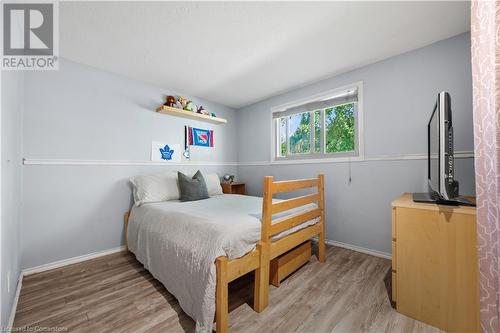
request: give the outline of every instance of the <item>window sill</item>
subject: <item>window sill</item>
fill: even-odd
[[[310,164],[333,163],[343,163],[351,161],[356,162],[365,161],[364,156],[354,156],[350,157],[343,157],[321,158],[316,158],[294,159],[272,159],[271,164],[281,165],[279,164]]]

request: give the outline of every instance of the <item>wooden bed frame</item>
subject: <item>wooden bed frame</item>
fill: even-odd
[[[228,283],[250,272],[255,270],[254,287],[254,301],[253,308],[257,313],[262,311],[268,306],[269,292],[269,279],[270,261],[308,240],[315,236],[319,236],[318,245],[318,258],[319,262],[325,262],[324,188],[324,175],[320,174],[317,178],[286,181],[274,181],[272,176],[264,177],[261,240],[257,243],[256,249],[242,257],[231,260],[224,256],[218,257],[216,261],[217,276],[216,295],[216,333],[224,333],[228,331]],[[318,192],[273,203],[273,195],[279,193],[317,187]],[[272,223],[272,215],[314,202],[318,202],[318,207],[287,216]],[[320,218],[317,223],[286,236],[276,241],[272,241],[273,236],[314,218]],[[129,213],[125,213],[125,239],[127,239],[127,229]]]

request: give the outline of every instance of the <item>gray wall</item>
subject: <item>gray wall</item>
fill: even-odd
[[[6,72],[1,72],[1,186],[1,260],[1,322],[0,327],[6,327],[7,325],[21,269],[20,238],[22,195],[22,127],[24,92],[24,76],[22,72]],[[10,279],[10,290],[6,287]]]
[[[202,170],[222,173],[238,173],[239,178],[246,181],[250,194],[261,195],[262,176],[273,175],[281,179],[309,177],[321,172],[326,173],[327,229],[328,239],[386,253],[390,252],[390,202],[402,192],[424,191],[425,187],[425,160],[417,156],[426,152],[425,128],[437,91],[446,90],[452,94],[457,151],[472,151],[472,96],[469,35],[466,34],[277,96],[237,111],[206,101],[194,100],[229,121],[227,125],[215,126],[154,113],[155,108],[168,92],[160,88],[69,61],[63,60],[58,72],[32,72],[26,74],[24,137],[24,157],[32,159],[127,161],[149,161],[151,140],[182,143],[184,124],[215,128],[215,150],[199,150],[193,154],[193,160],[216,162],[220,165],[205,166]],[[123,243],[123,214],[131,205],[131,193],[127,179],[134,175],[169,169],[197,170],[198,166],[137,166],[121,165],[25,165],[23,170],[24,184],[22,267],[28,268],[60,260],[116,247]],[[271,107],[360,80],[364,82],[365,154],[372,159],[382,155],[403,156],[400,160],[297,165],[269,165],[271,143],[269,114]],[[457,160],[457,171],[464,195],[473,193],[473,159]],[[348,184],[349,166],[353,181]],[[242,164],[236,168],[235,160]]]
[[[77,166],[59,165],[24,165],[24,202],[22,236],[22,268],[29,268],[59,260],[114,248],[123,244],[123,214],[131,206],[131,191],[128,180],[131,176],[164,170],[178,170],[195,171],[199,168],[207,172],[236,173],[237,147],[234,139],[236,135],[236,115],[235,110],[207,101],[192,98],[197,103],[204,105],[206,109],[228,120],[226,125],[215,125],[154,113],[155,108],[163,102],[166,94],[179,94],[164,89],[62,59],[59,71],[26,73],[26,100],[24,130],[24,158],[31,159],[124,161],[126,165],[115,166],[105,165]],[[194,162],[211,161],[222,165],[202,167],[186,165],[180,166],[134,166],[127,162],[150,160],[151,141],[162,141],[183,144],[184,124],[215,129],[215,149],[198,149],[192,156]]]
[[[426,187],[426,167],[424,159],[404,160],[426,152],[426,125],[438,92],[445,90],[451,93],[455,136],[455,150],[460,151],[473,151],[472,93],[469,34],[463,34],[402,55],[391,58],[266,100],[238,110],[238,132],[240,137],[249,139],[238,141],[238,157],[240,163],[247,164],[238,167],[238,174],[247,184],[250,193],[256,195],[262,193],[262,176],[272,175],[280,179],[311,177],[320,172],[325,173],[327,239],[390,254],[391,238],[391,215],[390,202],[402,193],[424,191]],[[349,173],[349,163],[289,165],[269,165],[271,146],[270,111],[272,107],[352,83],[363,80],[364,86],[364,127],[365,157],[377,158],[383,155],[401,156],[401,160],[352,162],[351,166],[352,182],[348,183]],[[457,159],[456,167],[462,194],[472,194],[474,190],[473,158]]]

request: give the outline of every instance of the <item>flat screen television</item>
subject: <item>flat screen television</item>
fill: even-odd
[[[427,161],[428,175],[428,193],[413,193],[413,200],[416,202],[432,202],[440,204],[457,205],[473,205],[473,203],[463,197],[459,196],[459,183],[455,179],[454,168],[453,126],[452,121],[451,98],[449,93],[441,91],[438,95],[434,108],[427,126],[427,137],[428,157]]]

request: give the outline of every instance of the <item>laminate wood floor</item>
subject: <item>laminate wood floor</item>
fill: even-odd
[[[391,265],[391,261],[336,247],[327,247],[327,263],[321,265],[314,257],[304,266],[283,282],[278,289],[270,285],[270,296],[269,307],[259,314],[252,310],[250,301],[252,285],[252,276],[248,275],[236,280],[230,286],[229,332],[432,332],[439,332],[439,330],[398,313],[391,307],[384,282],[384,278]],[[48,328],[61,332],[194,332],[194,321],[183,312],[175,298],[136,261],[133,255],[123,252],[29,276],[24,278],[14,323],[14,327]]]

